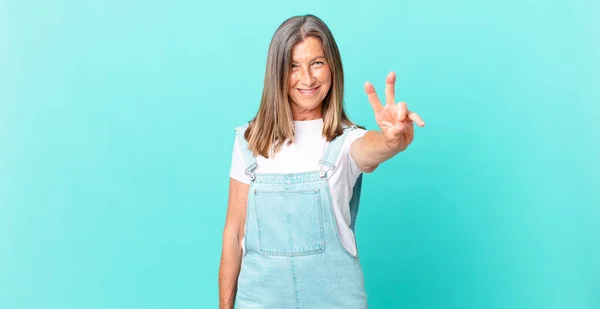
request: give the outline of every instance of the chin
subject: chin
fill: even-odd
[[[310,102],[302,101],[297,101],[295,102],[299,102],[295,104],[302,109],[305,110],[312,110],[317,108],[321,106],[321,101],[313,102],[315,101]]]

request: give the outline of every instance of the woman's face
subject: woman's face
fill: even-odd
[[[325,58],[321,41],[317,38],[308,36],[305,40],[295,45],[292,51],[292,67],[288,87],[288,94],[295,120],[308,120],[317,119],[322,117],[321,110],[322,103],[330,88],[332,80],[330,68]]]

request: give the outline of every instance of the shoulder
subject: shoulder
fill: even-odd
[[[234,128],[236,141],[239,141],[240,139],[244,139],[244,135],[246,131],[250,125],[250,122],[248,122],[244,124],[236,127]]]
[[[351,132],[355,131],[359,132],[362,131],[366,132],[366,128],[365,130],[362,126],[355,124],[343,124],[342,127],[344,130],[345,133],[347,131]]]
[[[347,156],[345,157],[350,157],[350,151],[354,142],[362,137],[366,134],[367,130],[364,129],[355,125],[351,125],[344,128],[344,135],[343,142],[341,146],[341,152],[343,153],[342,157]]]
[[[244,124],[236,127],[234,129],[235,132],[238,133],[243,132],[249,127],[250,123],[251,122],[248,122]]]
[[[362,172],[359,168],[351,154],[351,147],[354,142],[366,134],[367,130],[363,128],[356,125],[348,125],[344,127],[344,138],[342,146],[341,144],[340,154],[337,161],[337,165],[341,167],[341,170],[346,170],[339,175],[346,175],[340,177],[346,177],[348,183],[353,185],[357,178]]]
[[[362,137],[367,131],[367,130],[356,125],[345,125],[343,126],[344,130],[344,134],[346,134],[347,135],[346,140],[346,144],[350,143],[357,139],[358,138]]]

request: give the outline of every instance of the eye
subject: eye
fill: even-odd
[[[321,65],[325,64],[321,61],[317,61],[312,64],[314,65]]]

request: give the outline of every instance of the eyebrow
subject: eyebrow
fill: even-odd
[[[308,61],[311,62],[312,62],[316,60],[321,58],[326,59],[324,55],[322,56],[317,56],[313,58],[310,60]],[[297,63],[297,61],[293,60],[292,61],[293,63]]]

